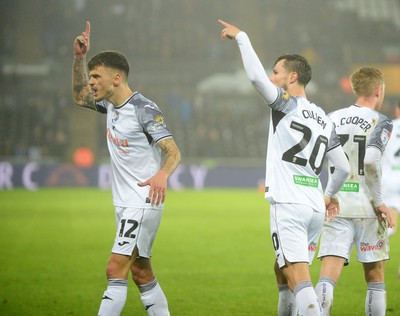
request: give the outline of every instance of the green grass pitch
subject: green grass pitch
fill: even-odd
[[[278,294],[273,273],[274,253],[270,242],[268,204],[257,190],[214,190],[169,192],[161,226],[154,245],[153,254],[153,263],[156,274],[168,298],[171,314],[188,316],[239,315],[276,315]],[[96,315],[101,298],[106,285],[105,268],[113,241],[115,230],[114,214],[110,192],[93,189],[42,189],[34,193],[22,190],[0,191],[0,315],[10,316],[49,315]],[[333,315],[364,315],[365,285],[361,266],[353,257],[351,265],[345,268],[336,288]],[[400,315],[400,282],[397,276],[400,258],[400,231],[391,238],[391,260],[386,264],[387,315]],[[130,281],[127,302],[122,315],[145,315],[137,290]],[[314,285],[318,278],[320,263],[316,258],[311,268]]]

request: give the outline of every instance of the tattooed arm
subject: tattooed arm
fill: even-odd
[[[72,93],[73,101],[76,105],[89,108],[95,110],[94,100],[94,96],[91,92],[91,89],[89,85],[88,75],[86,69],[86,57],[75,57],[73,62],[72,79]]]
[[[142,187],[148,185],[150,186],[149,196],[152,205],[159,205],[160,203],[164,203],[166,195],[168,177],[172,174],[178,165],[181,159],[181,155],[179,149],[176,144],[173,138],[169,137],[162,140],[157,143],[162,150],[166,155],[162,166],[160,170],[151,178],[144,182],[137,184]]]
[[[72,73],[72,93],[73,101],[76,105],[89,108],[91,109],[95,109],[94,100],[89,83],[86,61],[86,55],[89,50],[90,46],[90,22],[86,21],[86,30],[80,35],[75,38],[74,43],[74,57]]]
[[[181,155],[179,149],[176,144],[173,138],[171,136],[170,138],[166,138],[157,143],[164,153],[166,154],[162,168],[161,167],[160,171],[163,170],[168,174],[168,176],[172,174],[175,170],[179,163],[181,159]]]

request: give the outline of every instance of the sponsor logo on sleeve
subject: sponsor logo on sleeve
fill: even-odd
[[[390,133],[387,129],[383,129],[382,133],[381,134],[381,140],[384,145],[386,145],[390,138]]]

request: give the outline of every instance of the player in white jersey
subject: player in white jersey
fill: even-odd
[[[90,47],[90,23],[86,21],[86,30],[74,39],[74,57],[72,79],[72,89],[74,104],[107,114],[107,143],[111,158],[112,174],[112,193],[116,216],[117,232],[111,256],[108,262],[106,271],[108,284],[97,315],[120,315],[126,300],[129,271],[133,280],[139,289],[143,305],[149,315],[169,315],[167,300],[154,274],[151,264],[151,248],[161,220],[162,210],[167,188],[167,180],[180,162],[180,152],[166,126],[161,112],[157,105],[140,94],[131,90],[128,84],[129,65],[125,56],[118,52],[108,51],[96,54],[88,63],[89,77],[87,72],[86,57]],[[165,155],[163,163],[161,157],[162,151]]]
[[[370,67],[363,67],[351,74],[351,83],[356,99],[355,105],[338,110],[329,115],[334,123],[342,145],[350,162],[351,170],[350,176],[338,194],[339,202],[341,206],[340,214],[333,220],[324,223],[322,231],[318,257],[322,259],[320,278],[316,287],[323,309],[324,315],[329,315],[332,308],[334,288],[345,264],[348,264],[353,246],[357,247],[357,260],[363,264],[365,279],[368,286],[365,303],[365,309],[366,315],[384,315],[386,310],[386,293],[384,279],[384,270],[385,260],[389,260],[389,247],[387,233],[387,226],[392,227],[390,212],[382,200],[381,187],[381,159],[392,130],[392,123],[390,119],[378,112],[383,102],[385,89],[382,73],[377,69]],[[331,166],[328,184],[336,172]]]
[[[297,307],[301,315],[321,315],[317,296],[312,285],[308,266],[312,262],[325,213],[330,219],[334,216],[338,206],[334,197],[347,178],[349,170],[349,165],[334,129],[334,125],[321,108],[306,100],[305,87],[311,79],[311,68],[306,59],[298,55],[283,55],[276,60],[272,76],[268,77],[246,34],[234,26],[219,20],[224,27],[221,33],[222,38],[236,39],[240,49],[245,70],[253,85],[271,108],[271,115],[266,164],[266,181],[265,196],[270,202],[271,236],[276,255],[275,271],[280,295],[278,306],[278,315],[296,315]],[[338,172],[328,188],[325,203],[319,178],[325,156],[334,164]]]
[[[386,205],[390,208],[394,227],[388,229],[389,237],[397,231],[398,214],[400,211],[400,103],[398,103],[394,110],[393,130],[389,141],[384,152],[382,162],[382,192]]]

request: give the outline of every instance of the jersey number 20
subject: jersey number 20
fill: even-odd
[[[292,121],[290,128],[300,132],[304,135],[303,136],[299,143],[298,143],[285,152],[282,156],[282,160],[303,166],[306,166],[308,162],[317,176],[320,174],[323,166],[323,162],[326,154],[326,150],[328,142],[327,136],[319,135],[316,140],[309,159],[308,160],[304,158],[295,155],[300,152],[307,146],[311,139],[312,133],[311,129],[308,126]],[[323,155],[317,165],[316,160],[322,144],[326,147],[323,151]]]

